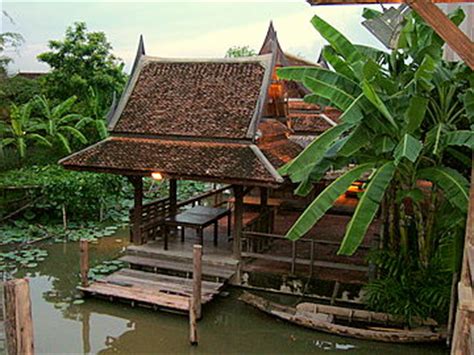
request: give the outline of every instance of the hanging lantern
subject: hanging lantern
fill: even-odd
[[[153,172],[151,175],[152,179],[156,180],[157,181],[161,181],[163,178],[162,174],[159,172]]]
[[[395,49],[397,46],[401,31],[403,27],[405,17],[408,12],[412,10],[406,5],[404,4],[397,8],[384,9],[382,14],[371,19],[366,20],[362,22],[362,25],[368,29],[380,42],[390,49]]]

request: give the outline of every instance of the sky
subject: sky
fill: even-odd
[[[90,31],[103,31],[112,45],[114,54],[124,61],[128,72],[135,56],[139,35],[144,34],[146,54],[163,57],[223,57],[228,47],[248,45],[258,51],[264,39],[270,20],[273,21],[281,45],[285,51],[312,60],[318,59],[323,40],[309,22],[316,13],[341,31],[350,39],[358,43],[380,46],[377,42],[360,23],[363,6],[331,6],[311,7],[304,0],[278,1],[150,1],[143,2],[121,1],[86,1],[78,2],[64,1],[46,2],[4,1],[0,0],[2,8],[15,21],[12,23],[2,15],[1,31],[9,31],[21,33],[26,41],[18,51],[8,53],[14,60],[9,69],[10,73],[48,70],[48,66],[36,59],[37,55],[48,50],[48,41],[52,39],[61,39],[64,35],[66,27],[77,21],[85,21]]]

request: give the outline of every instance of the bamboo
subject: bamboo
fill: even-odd
[[[80,243],[80,265],[81,283],[82,287],[88,287],[89,285],[88,279],[89,263],[88,241],[81,238]]]
[[[34,354],[33,326],[31,308],[30,292],[28,280],[24,279],[17,279],[5,282],[4,290],[5,304],[5,326],[7,353],[11,355],[21,354],[24,355],[30,355]]]

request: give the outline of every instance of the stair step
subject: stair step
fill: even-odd
[[[192,273],[193,269],[192,262],[187,261],[185,262],[169,260],[165,260],[158,258],[143,257],[131,255],[126,255],[118,260],[129,263],[131,265],[140,266],[144,266],[152,268],[175,271],[187,273]],[[202,268],[202,275],[215,278],[227,279],[231,278],[235,274],[235,270],[228,269],[216,266],[203,263]]]

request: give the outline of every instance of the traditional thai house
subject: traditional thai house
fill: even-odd
[[[294,210],[303,208],[310,200],[293,197],[291,183],[283,179],[277,169],[298,155],[303,148],[288,138],[293,132],[275,116],[264,115],[272,101],[272,77],[281,57],[280,50],[254,57],[223,59],[172,59],[147,56],[141,40],[129,82],[121,98],[110,114],[109,137],[61,160],[60,164],[68,169],[125,175],[134,186],[134,207],[131,211],[131,244],[122,260],[131,266],[112,275],[101,282],[82,288],[85,292],[182,310],[188,309],[187,297],[192,287],[189,279],[184,278],[192,269],[192,246],[197,243],[203,245],[203,275],[208,281],[204,303],[212,299],[227,280],[240,285],[254,285],[258,272],[295,275],[299,271],[312,276],[316,269],[330,267],[335,274],[342,270],[354,271],[365,278],[366,268],[360,256],[355,265],[329,260],[317,260],[316,245],[322,250],[335,247],[339,241],[316,239],[314,233],[296,242],[287,241],[283,235],[299,214]],[[143,204],[143,178],[169,179],[169,197]],[[178,201],[177,188],[180,180],[192,180],[216,183],[215,189],[185,201]],[[233,197],[228,198],[222,193],[233,191]],[[336,230],[329,221],[325,228]],[[189,233],[194,228],[196,235]]]
[[[287,126],[291,130],[290,139],[304,147],[326,130],[339,123],[338,119],[341,113],[336,109],[329,107],[321,108],[320,106],[304,102],[302,98],[310,92],[304,86],[297,82],[291,81],[279,80],[275,72],[272,77],[273,79],[270,88],[267,110],[264,114],[271,117],[276,117]],[[272,22],[270,22],[265,38],[259,53],[260,55],[275,52],[275,68],[297,66],[318,67],[329,68],[323,58],[320,58],[317,63],[299,57],[283,51]]]

